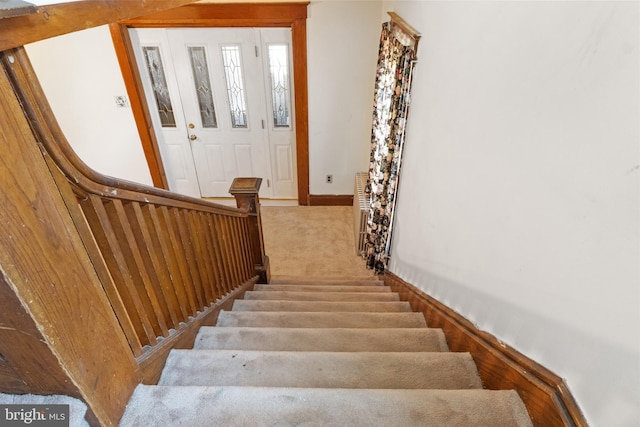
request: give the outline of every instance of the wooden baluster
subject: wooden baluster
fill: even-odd
[[[135,288],[127,263],[124,257],[120,242],[118,241],[110,220],[100,197],[91,195],[87,200],[82,202],[83,209],[94,234],[96,241],[101,248],[104,257],[116,285],[118,297],[121,299],[132,322],[141,345],[153,345],[157,344],[156,335],[150,322],[145,313],[143,305]]]
[[[230,286],[231,290],[235,289],[238,280],[235,262],[233,254],[233,249],[228,227],[228,217],[222,217],[221,222],[222,238],[226,262],[227,267],[228,266],[230,274]]]
[[[209,303],[212,303],[219,298],[218,284],[219,278],[216,270],[215,261],[215,256],[211,243],[209,229],[210,215],[203,212],[198,212],[196,215],[198,220],[199,228],[199,235],[202,241],[203,257],[205,261],[208,274],[208,288],[211,296],[210,297]]]
[[[241,227],[243,218],[233,218],[232,223],[234,227],[236,239],[236,244],[240,265],[239,265],[241,272],[242,282],[246,281],[251,277],[249,272],[247,270],[248,262],[245,252],[243,234]]]
[[[214,215],[209,213],[202,213],[204,223],[203,224],[203,232],[206,243],[207,252],[210,260],[211,269],[213,277],[212,287],[212,291],[214,295],[214,300],[218,299],[224,294],[223,281],[223,274],[215,249],[215,240],[212,231],[212,226],[214,218]]]
[[[240,224],[241,228],[241,238],[243,246],[243,256],[246,261],[246,273],[248,278],[254,277],[255,273],[255,266],[251,251],[249,239],[249,229],[248,218],[244,217],[246,218],[241,218]]]
[[[186,292],[182,275],[177,261],[174,252],[169,231],[163,216],[154,205],[150,205],[144,210],[144,214],[149,217],[152,230],[151,236],[154,241],[155,246],[161,250],[162,259],[160,260],[163,267],[167,269],[168,278],[168,282],[175,295],[179,307],[178,318],[181,322],[186,322],[192,309]]]
[[[233,287],[234,289],[239,286],[242,281],[241,276],[239,269],[239,262],[237,258],[235,241],[232,233],[231,222],[231,218],[225,216],[223,220],[224,225],[225,235],[228,249],[229,257],[232,269]]]
[[[149,230],[149,226],[153,225],[148,213],[148,204],[143,207],[137,202],[126,204],[125,209],[137,240],[140,244],[142,256],[156,293],[160,301],[166,321],[170,323],[170,328],[177,328],[180,322],[179,315],[180,309],[167,267],[166,262],[160,258],[161,250],[157,237],[153,235]]]
[[[212,243],[218,268],[221,276],[221,281],[222,295],[225,295],[230,292],[230,277],[228,267],[225,261],[223,250],[223,245],[221,235],[221,216],[219,215],[212,216],[212,221],[210,225],[210,230],[212,239]]]
[[[168,330],[160,304],[144,264],[128,218],[125,212],[122,202],[119,200],[113,200],[105,206],[107,213],[111,219],[113,229],[118,239],[121,243],[121,249],[129,266],[129,272],[132,278],[136,290],[157,336],[168,336]]]
[[[192,237],[189,232],[187,222],[184,211],[181,209],[173,209],[173,214],[176,220],[177,228],[182,244],[188,267],[191,274],[193,290],[194,289],[197,302],[197,308],[200,312],[205,304],[205,299],[202,287],[202,280],[197,266],[196,255],[194,249],[194,245]]]
[[[185,249],[179,234],[175,218],[167,207],[163,206],[159,210],[161,214],[169,237],[168,244],[171,245],[173,256],[179,269],[180,275],[182,279],[183,288],[186,294],[189,305],[189,316],[195,316],[198,309],[198,306],[193,287],[192,279],[185,254]]]
[[[239,232],[238,225],[238,220],[241,218],[234,217],[230,217],[229,220],[233,239],[234,245],[233,244],[236,259],[237,261],[237,266],[240,280],[239,284],[243,283],[247,279],[245,271],[245,261],[244,257],[242,253],[242,245],[241,236]]]
[[[211,270],[211,260],[208,253],[204,239],[201,214],[200,216],[198,212],[193,211],[185,213],[187,221],[188,229],[191,235],[194,246],[196,265],[200,273],[204,295],[204,305],[207,306],[212,302],[212,290],[213,274]]]
[[[227,292],[231,292],[234,288],[233,277],[233,270],[231,266],[229,254],[229,250],[225,236],[224,227],[224,217],[218,216],[216,219],[216,236],[217,236],[220,249],[220,253],[223,267],[224,268],[226,281],[225,282]]]
[[[224,282],[222,267],[220,264],[215,248],[215,240],[213,236],[212,229],[214,214],[202,213],[203,221],[203,229],[202,231],[205,239],[208,256],[211,262],[210,264],[213,276],[212,289],[214,301],[218,299],[225,294],[223,286],[223,280]]]
[[[243,281],[243,276],[241,266],[241,260],[238,249],[239,249],[238,240],[235,231],[234,226],[234,222],[235,218],[231,217],[227,217],[227,224],[231,247],[232,256],[234,264],[236,275],[236,286],[239,286]]]
[[[101,271],[101,282],[111,306],[114,312],[132,350],[133,355],[137,357],[142,354],[142,345],[140,337],[145,335],[144,329],[135,310],[131,310],[134,315],[130,315],[130,308],[134,304],[129,300],[130,304],[126,304],[124,300],[128,295],[121,295],[118,288],[118,284],[111,271],[113,264],[109,264],[103,255],[104,248],[109,247],[104,229],[102,227],[96,211],[92,206],[93,202],[90,198],[96,196],[88,196],[79,202],[84,215],[90,228],[93,229],[92,236],[101,252],[101,256],[104,263],[100,265],[107,271]],[[96,242],[99,237],[102,243]]]
[[[260,214],[259,191],[262,180],[261,178],[235,178],[229,191],[236,199],[236,203],[239,208],[247,210],[249,214],[251,243],[253,256],[256,261],[256,273],[259,277],[258,283],[268,283],[270,277],[269,260],[265,253],[263,240],[262,225]]]

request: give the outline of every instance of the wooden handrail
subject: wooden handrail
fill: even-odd
[[[219,299],[251,280],[268,281],[268,259],[265,255],[260,224],[258,195],[260,180],[254,180],[252,188],[246,187],[238,199],[237,209],[102,175],[94,171],[80,160],[68,143],[54,116],[23,48],[17,48],[2,53],[1,62],[11,82],[62,195],[135,357],[146,358],[161,341],[173,334]],[[247,196],[253,202],[245,203]]]

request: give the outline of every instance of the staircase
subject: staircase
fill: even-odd
[[[216,327],[202,327],[192,350],[172,350],[157,386],[138,386],[121,421],[121,426],[177,425],[184,426],[455,426],[532,426],[526,410],[516,391],[484,391],[474,362],[469,353],[449,353],[442,330],[427,328],[423,314],[412,312],[410,306],[378,280],[276,280],[269,285],[257,285],[240,300],[236,300],[231,311],[220,312]]]

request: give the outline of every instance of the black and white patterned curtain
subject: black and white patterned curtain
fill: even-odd
[[[406,36],[395,28],[391,22],[386,22],[382,27],[375,87],[369,175],[365,191],[370,196],[370,209],[367,226],[366,250],[365,255],[368,268],[375,270],[376,274],[383,273],[387,265],[394,209],[400,169],[409,101],[409,96],[413,70],[416,59],[415,44],[410,42]]]

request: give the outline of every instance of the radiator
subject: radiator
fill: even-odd
[[[354,197],[353,202],[354,228],[356,255],[363,255],[365,250],[365,244],[367,225],[368,216],[370,208],[370,198],[365,193],[365,187],[368,177],[368,173],[364,172],[355,173]]]

